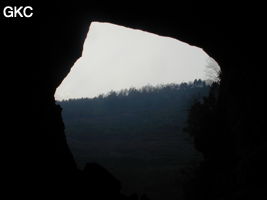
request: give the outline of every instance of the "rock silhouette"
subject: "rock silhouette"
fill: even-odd
[[[77,169],[65,139],[63,122],[61,116],[61,109],[55,105],[54,94],[56,88],[67,74],[74,63],[81,55],[83,43],[91,21],[106,21],[176,38],[202,48],[220,64],[222,71],[222,77],[218,100],[216,119],[218,127],[217,137],[210,138],[210,143],[214,143],[215,148],[200,170],[198,178],[194,181],[188,189],[192,194],[187,199],[263,199],[266,190],[266,126],[264,117],[265,113],[265,76],[263,64],[264,55],[260,48],[265,41],[263,17],[259,6],[241,4],[237,6],[231,5],[209,5],[188,3],[175,5],[168,4],[160,5],[154,4],[146,5],[136,2],[121,9],[114,2],[99,6],[92,3],[88,5],[77,4],[73,6],[66,2],[64,4],[40,7],[34,4],[35,16],[27,21],[20,19],[15,19],[3,28],[2,39],[13,38],[4,48],[9,57],[2,56],[8,67],[22,66],[23,70],[12,72],[12,68],[6,68],[4,74],[12,74],[11,81],[6,82],[12,89],[14,82],[18,86],[16,95],[23,97],[23,108],[17,108],[11,99],[8,103],[8,114],[22,111],[25,115],[21,124],[13,116],[9,128],[12,133],[12,138],[16,137],[16,142],[11,144],[11,138],[5,139],[9,146],[13,146],[15,150],[10,150],[8,155],[4,162],[9,163],[5,168],[12,171],[8,179],[15,182],[24,180],[32,174],[34,178],[33,185],[44,191],[38,194],[51,194],[55,197],[69,197],[74,194],[78,198],[82,189],[86,185],[84,178],[89,171],[93,172],[99,170],[99,180],[106,179],[104,171],[92,166],[81,172]],[[123,199],[132,198],[120,194],[118,186],[100,188],[87,188],[85,194],[92,199],[111,198]],[[30,136],[30,147],[20,141],[22,130],[24,124],[28,126],[23,137]],[[17,188],[13,183],[11,189]],[[95,195],[94,191],[101,191]],[[24,188],[20,183],[20,189]],[[21,77],[22,72],[25,76]]]

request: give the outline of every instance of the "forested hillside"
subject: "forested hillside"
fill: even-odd
[[[63,117],[66,129],[67,140],[79,166],[81,168],[88,162],[96,162],[107,168],[125,184],[123,188],[126,193],[136,192],[149,194],[152,199],[160,199],[164,192],[169,193],[170,198],[174,196],[179,197],[179,191],[175,190],[175,194],[172,194],[172,189],[177,188],[177,184],[181,184],[179,178],[181,169],[196,164],[201,158],[201,154],[194,149],[190,136],[183,131],[188,114],[188,111],[193,103],[200,100],[209,93],[210,85],[201,80],[196,80],[192,83],[170,84],[153,87],[154,86],[146,86],[140,89],[131,88],[116,92],[112,90],[110,93],[93,98],[74,99],[58,102],[63,109]],[[161,187],[161,192],[156,189]],[[162,192],[163,189],[167,190]]]

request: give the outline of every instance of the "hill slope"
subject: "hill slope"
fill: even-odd
[[[63,118],[65,123],[67,139],[79,167],[83,167],[88,162],[96,162],[107,168],[122,181],[125,193],[137,192],[141,194],[144,192],[153,199],[160,199],[162,195],[173,197],[180,194],[172,194],[176,190],[171,190],[179,184],[176,179],[178,178],[180,169],[191,165],[201,159],[201,155],[194,149],[191,141],[188,135],[183,132],[184,124],[187,117],[188,110],[194,99],[199,99],[208,94],[210,87],[200,80],[196,80],[192,83],[170,84],[156,87],[146,86],[138,90],[133,88],[116,92],[113,91],[106,95],[101,95],[92,99],[75,99],[58,102],[63,107]]]

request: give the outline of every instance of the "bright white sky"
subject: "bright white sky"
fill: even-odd
[[[205,70],[207,65],[210,60],[208,55],[201,49],[187,44],[172,38],[159,36],[155,34],[107,23],[92,22],[84,45],[82,57],[75,63],[68,75],[57,89],[55,95],[55,100],[60,100],[72,98],[94,97],[112,90],[116,91],[132,87],[140,88],[145,85],[154,85],[172,83],[176,83],[192,81],[195,79],[206,79],[206,75]]]

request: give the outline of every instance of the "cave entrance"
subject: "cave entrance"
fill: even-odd
[[[174,199],[181,198],[181,191],[177,190],[186,174],[181,174],[181,169],[193,167],[201,158],[200,153],[195,150],[189,136],[184,133],[183,128],[190,102],[195,98],[200,98],[208,94],[210,82],[216,81],[219,68],[216,62],[201,49],[172,38],[161,36],[108,23],[92,22],[84,46],[82,56],[75,64],[68,75],[57,89],[55,94],[55,98],[63,109],[63,118],[66,128],[65,132],[69,146],[79,167],[83,168],[87,162],[96,162],[109,170],[122,182],[123,190],[126,194],[136,193],[145,194],[152,199]]]

